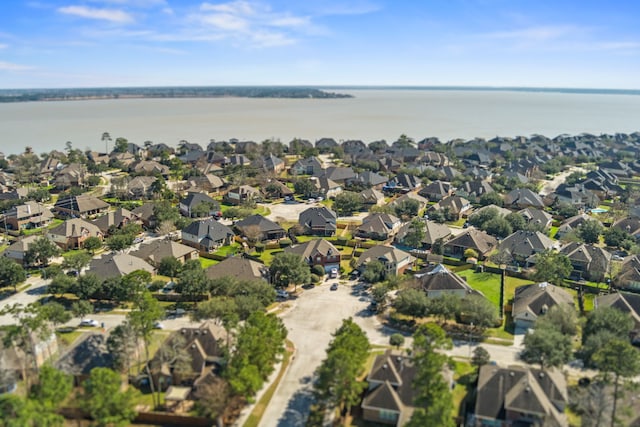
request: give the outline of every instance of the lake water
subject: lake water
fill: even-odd
[[[552,137],[561,134],[634,132],[640,130],[640,95],[579,94],[532,92],[443,90],[336,90],[356,96],[348,99],[257,99],[235,98],[181,99],[131,99],[17,103],[0,104],[0,150],[6,154],[22,152],[25,146],[32,146],[37,154],[63,148],[69,140],[75,148],[105,150],[100,136],[107,131],[113,138],[122,137],[141,145],[147,140],[175,146],[182,139],[206,146],[211,139],[222,140],[233,138],[258,141],[273,138],[286,142],[296,137],[313,141],[322,137],[332,137],[337,140],[358,139],[368,142],[379,139],[393,141],[403,133],[417,140],[433,135],[444,141],[456,138],[507,136],[541,134]]]

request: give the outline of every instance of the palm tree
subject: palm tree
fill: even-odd
[[[105,152],[108,156],[109,152],[108,147],[108,143],[112,141],[112,139],[109,133],[110,132],[104,132],[102,135],[102,140],[105,144]]]

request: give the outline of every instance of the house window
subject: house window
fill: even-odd
[[[381,420],[392,421],[396,421],[398,417],[398,413],[396,412],[384,410],[380,410],[379,413],[379,419]]]

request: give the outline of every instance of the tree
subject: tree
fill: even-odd
[[[67,322],[72,319],[71,313],[67,311],[65,307],[62,304],[52,301],[43,305],[39,308],[39,312],[42,317],[53,324],[55,329],[59,325]]]
[[[569,259],[566,255],[548,249],[535,255],[535,272],[532,277],[534,281],[543,282],[549,282],[561,286],[565,278],[569,276],[573,268]]]
[[[512,212],[505,216],[505,219],[512,229],[512,231],[519,231],[527,228],[527,223],[523,215],[517,212]]]
[[[14,292],[17,292],[17,285],[25,281],[26,279],[26,273],[21,265],[6,257],[2,256],[0,259],[0,283],[4,286],[14,286]]]
[[[511,224],[505,218],[501,217],[496,217],[483,224],[483,228],[488,234],[496,236],[502,238],[509,236],[513,231]]]
[[[131,246],[136,236],[129,234],[117,234],[109,237],[106,241],[106,245],[110,250],[115,251],[121,251]]]
[[[502,206],[503,205],[503,201],[502,197],[499,193],[495,192],[490,192],[484,194],[480,196],[479,201],[480,205],[483,206],[494,205],[498,206]]]
[[[418,200],[412,199],[405,199],[400,202],[395,204],[395,212],[396,216],[404,220],[408,220],[417,216],[419,212],[420,208],[420,204]]]
[[[83,242],[83,248],[87,250],[92,254],[97,250],[102,247],[102,241],[99,237],[92,236],[88,238]]]
[[[468,222],[472,225],[479,228],[484,228],[484,224],[493,219],[499,217],[498,209],[491,207],[482,210],[474,214],[469,217]]]
[[[396,349],[398,349],[404,344],[405,340],[404,336],[399,333],[395,333],[390,336],[389,340],[389,344],[396,347]]]
[[[633,320],[629,314],[612,307],[603,307],[592,311],[588,315],[582,331],[582,347],[580,353],[582,358],[587,366],[593,366],[593,355],[601,348],[607,346],[609,342],[616,340],[627,340],[633,327]]]
[[[366,282],[371,283],[376,283],[384,280],[386,276],[386,271],[384,266],[381,261],[376,260],[372,260],[367,263],[365,267],[365,271],[363,272],[362,276]]]
[[[60,252],[60,248],[54,243],[46,237],[42,236],[33,241],[25,253],[24,258],[25,263],[29,265],[38,265],[47,266],[51,258],[59,256]]]
[[[431,249],[432,253],[436,255],[443,255],[444,251],[444,240],[441,238],[437,238],[434,242]]]
[[[122,324],[116,326],[110,333],[106,343],[108,351],[112,356],[114,360],[114,367],[124,373],[128,373],[131,366],[133,357],[139,356],[136,332],[129,321],[125,320]]]
[[[174,257],[170,256],[169,257],[165,257],[161,259],[158,267],[158,274],[170,277],[172,279],[177,276],[180,272],[182,268],[182,263]]]
[[[317,379],[314,388],[314,394],[318,402],[326,407],[331,406],[342,405],[348,414],[352,405],[357,404],[366,385],[365,383],[358,381],[357,377],[361,374],[368,356],[370,346],[367,336],[358,325],[350,318],[344,320],[340,327],[333,333],[334,337],[327,349],[327,356],[316,371]]]
[[[552,327],[560,331],[563,335],[574,336],[578,333],[578,321],[576,311],[572,306],[565,304],[557,304],[548,309],[547,313],[537,319],[536,323],[536,327]]]
[[[336,195],[334,202],[333,208],[339,216],[350,216],[355,212],[360,210],[362,206],[361,198],[358,193],[346,191],[344,191]]]
[[[437,351],[450,349],[452,345],[451,341],[442,329],[436,325],[427,323],[420,326],[414,335],[413,348],[413,360],[416,367],[416,374],[413,380],[415,410],[407,425],[411,427],[427,426],[452,427],[454,422],[451,416],[453,406],[453,402],[449,384],[444,379],[442,372],[444,366],[449,358]]]
[[[196,401],[195,408],[196,412],[200,415],[212,419],[218,419],[222,414],[229,402],[231,395],[231,390],[227,381],[220,378],[216,378],[211,382],[209,382],[203,386],[199,386],[195,394]]]
[[[193,300],[196,300],[202,296],[207,290],[209,282],[205,272],[201,267],[198,261],[195,259],[195,263],[186,262],[177,278],[177,283],[178,285],[177,290],[186,297]]]
[[[127,319],[136,335],[143,342],[145,353],[145,362],[150,361],[150,350],[149,350],[152,333],[156,323],[165,314],[159,303],[151,294],[148,290],[146,290],[138,295],[135,301],[133,310],[127,315]],[[155,407],[159,405],[159,401],[155,395],[154,382],[148,363],[145,363],[145,367],[148,377],[152,395]]]
[[[92,258],[88,253],[84,251],[71,253],[65,257],[62,264],[62,268],[66,269],[70,269],[79,272],[85,267],[89,264]]]
[[[55,412],[70,393],[73,387],[73,382],[72,377],[58,370],[47,364],[45,364],[40,371],[37,384],[31,389],[30,397],[37,401],[40,405],[41,409],[51,412]]]
[[[631,238],[630,234],[623,230],[619,228],[615,227],[609,227],[604,233],[604,240],[607,246],[614,247],[620,247],[624,241]]]
[[[465,259],[472,258],[473,258],[477,259],[479,255],[477,251],[475,249],[471,248],[466,248],[463,254],[463,255]]]
[[[578,236],[586,243],[598,243],[600,236],[604,230],[602,226],[598,221],[594,220],[587,220],[580,225],[577,230]]]
[[[71,290],[79,299],[84,300],[88,300],[96,295],[100,290],[102,284],[99,278],[93,273],[89,273],[78,277]]]
[[[286,328],[280,319],[274,315],[260,311],[252,314],[240,328],[237,335],[235,348],[231,356],[224,374],[228,380],[234,393],[249,399],[259,390],[263,383],[273,371],[273,365],[284,351],[284,343],[287,333]]]
[[[127,425],[135,418],[136,414],[135,409],[134,393],[132,389],[121,391],[122,382],[119,374],[107,368],[92,368],[89,378],[84,382],[84,393],[81,404],[83,408],[99,426],[123,426]]]
[[[274,257],[270,267],[270,273],[274,284],[285,287],[291,284],[297,285],[307,283],[310,281],[311,275],[310,269],[303,258],[296,254],[284,252],[278,254]]]
[[[410,288],[398,293],[397,297],[393,302],[393,306],[397,312],[408,316],[412,316],[414,319],[426,316],[429,306],[429,300],[426,295],[422,290]]]
[[[524,338],[524,350],[521,355],[522,359],[528,363],[539,363],[542,369],[546,367],[558,367],[569,361],[572,354],[571,341],[571,337],[563,334],[558,330],[551,327],[538,327],[537,325],[533,331],[526,334]]]
[[[593,360],[596,366],[603,372],[614,374],[613,383],[614,387],[612,412],[611,419],[611,427],[614,427],[616,423],[616,417],[617,403],[621,378],[630,378],[640,374],[640,353],[629,343],[628,339],[621,340],[616,339],[599,349],[593,356]]]
[[[72,313],[76,316],[82,319],[87,315],[93,312],[94,309],[92,304],[86,300],[79,300],[72,303],[71,308]]]
[[[306,179],[299,179],[294,182],[294,189],[295,193],[300,195],[304,198],[308,198],[311,197],[318,191],[313,181]]]
[[[471,364],[479,369],[481,367],[489,363],[491,359],[489,352],[482,346],[477,346],[473,351],[473,355],[471,360]]]
[[[429,302],[429,310],[430,314],[441,319],[444,324],[448,319],[453,319],[460,312],[461,298],[454,294],[444,293],[436,298],[431,299]]]
[[[460,300],[460,315],[468,322],[481,329],[494,326],[498,319],[496,308],[493,303],[483,296],[471,294],[466,296]]]
[[[403,239],[403,243],[408,246],[414,248],[418,248],[422,247],[425,236],[425,223],[419,219],[415,218],[411,221],[409,229],[405,235]]]
[[[73,287],[76,281],[75,279],[63,273],[54,276],[49,284],[48,283],[47,290],[49,294],[56,295],[61,295],[70,291]]]

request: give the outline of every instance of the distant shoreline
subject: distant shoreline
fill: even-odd
[[[640,89],[569,88],[472,86],[398,86],[338,85],[332,86],[325,85],[321,86],[240,86],[148,87],[81,88],[31,89],[0,89],[0,103],[54,101],[101,100],[124,99],[221,98],[272,98],[295,99],[330,99],[353,98],[353,95],[333,91],[367,90],[430,91],[509,92],[608,95],[625,95],[636,96],[640,95]]]
[[[114,88],[73,88],[51,89],[10,89],[0,90],[0,103],[56,101],[100,100],[123,99],[158,99],[181,98],[223,98],[227,97],[254,98],[320,99],[329,99],[352,98],[352,95],[330,92],[318,88],[298,87],[283,87],[266,86],[262,87],[146,87]]]

